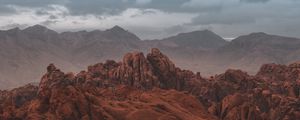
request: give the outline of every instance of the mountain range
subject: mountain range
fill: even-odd
[[[140,51],[145,52],[152,48],[158,48],[172,59],[179,66],[185,69],[189,69],[195,72],[200,72],[204,76],[213,76],[222,72],[229,68],[243,69],[250,74],[255,74],[261,64],[268,63],[275,63],[286,64],[300,60],[300,39],[266,34],[267,33],[252,33],[248,35],[241,36],[231,41],[227,41],[211,31],[207,30],[184,33],[158,40],[142,40],[134,34],[118,26],[103,31],[99,30],[89,31],[67,32],[59,33],[40,25],[36,25],[23,29],[15,28],[13,29],[0,31],[0,89],[8,89],[28,83],[33,83],[38,82],[43,73],[43,68],[50,63],[54,63],[65,71],[70,71],[79,72],[87,66],[91,64],[107,60],[107,59],[120,60],[122,55],[131,51]]]

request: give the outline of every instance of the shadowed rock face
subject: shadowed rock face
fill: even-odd
[[[121,62],[117,62],[109,60],[104,63],[99,63],[88,67],[88,71],[83,71],[75,75],[72,73],[65,73],[58,69],[51,63],[47,68],[47,72],[42,78],[39,86],[28,85],[9,91],[0,91],[0,119],[8,120],[9,119],[75,119],[118,120],[122,119],[129,120],[138,120],[142,119],[157,120],[254,120],[294,120],[300,118],[299,83],[298,72],[299,64],[295,63],[287,66],[272,64],[264,65],[256,76],[252,76],[240,70],[235,70],[231,69],[222,74],[206,78],[187,70],[183,70],[175,66],[171,60],[157,49],[152,49],[150,53],[145,56],[140,52],[134,52],[126,54]]]

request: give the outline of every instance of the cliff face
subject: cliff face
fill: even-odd
[[[83,71],[75,75],[72,73],[65,73],[58,69],[51,63],[47,68],[47,72],[42,78],[39,86],[29,85],[9,91],[0,91],[0,119],[75,119],[80,119],[121,120],[119,119],[132,120],[146,119],[153,120],[242,120],[294,120],[300,118],[300,111],[299,90],[300,90],[298,65],[297,63],[286,66],[272,64],[264,65],[255,77],[239,70],[228,70],[223,74],[218,75],[207,78],[202,77],[199,73],[194,74],[193,72],[176,67],[171,60],[157,49],[152,49],[150,53],[146,55],[140,52],[134,52],[126,54],[121,62],[117,62],[109,60],[104,63],[99,63],[88,67],[88,71]]]

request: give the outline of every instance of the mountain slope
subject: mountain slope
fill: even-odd
[[[160,40],[148,40],[144,41],[139,39],[136,35],[118,26],[102,31],[99,30],[89,31],[67,32],[59,33],[40,25],[36,25],[22,30],[18,28],[5,31],[0,31],[0,83],[0,89],[4,89],[11,88],[31,82],[37,82],[42,73],[37,71],[42,71],[44,66],[50,63],[55,63],[65,71],[74,71],[78,72],[90,64],[109,59],[120,60],[122,55],[130,51],[141,51],[145,52],[151,48],[158,48],[170,57],[179,66],[183,68],[201,72],[202,75],[209,76],[221,73],[229,68],[235,68],[242,69],[252,74],[255,74],[259,66],[265,63],[276,63],[285,64],[294,62],[300,60],[300,44],[299,39],[265,34],[266,33],[254,33],[239,37],[230,42],[227,42],[219,36],[208,30],[183,33]]]
[[[208,30],[204,30],[202,31],[196,31],[188,33],[181,33],[175,36],[169,37],[161,40],[162,42],[162,44],[172,43],[178,46],[183,47],[191,48],[202,49],[206,50],[207,49],[215,49],[225,45],[226,43],[227,45],[227,41],[226,41],[222,38],[214,33]]]
[[[11,88],[31,82],[37,82],[37,81],[42,73],[38,73],[35,71],[41,71],[43,67],[50,63],[54,63],[68,71],[78,71],[88,65],[95,62],[101,61],[105,59],[121,59],[117,57],[129,51],[139,49],[140,38],[118,26],[112,28],[104,31],[97,30],[88,32],[85,31],[73,32],[58,33],[43,26],[39,25],[35,25],[22,30],[18,28],[5,31],[0,31],[0,51],[0,63],[1,67],[0,72],[1,74],[0,79],[1,83],[0,88]]]
[[[38,75],[39,76],[43,74],[35,72],[43,69],[41,68],[51,62],[59,63],[57,64],[62,67],[67,68],[66,70],[71,70],[77,67],[68,61],[68,59],[71,56],[62,50],[64,49],[54,44],[57,37],[57,35],[55,32],[51,32],[50,36],[46,36],[42,34],[35,33],[29,32],[33,29],[41,30],[36,26],[34,27],[23,30],[18,29],[18,28],[6,31],[0,31],[0,43],[1,41],[0,48],[0,64],[1,68],[0,71],[2,75],[0,80],[3,84],[0,85],[1,88],[9,88],[13,86],[24,84],[31,82],[35,82],[39,79]],[[38,34],[38,36],[34,36],[33,34]],[[49,33],[44,33],[47,35]]]
[[[233,68],[242,69],[247,71],[253,74],[257,71],[259,66],[266,63],[274,63],[285,64],[297,61],[297,58],[292,59],[288,56],[296,56],[295,52],[300,50],[300,39],[294,38],[285,37],[273,35],[269,35],[265,33],[253,33],[248,35],[242,36],[235,39],[227,45],[220,48],[216,51],[214,56],[218,59],[222,59],[223,64],[227,64],[227,68]]]
[[[212,41],[216,38],[221,41],[221,45],[223,42],[220,38],[211,32],[207,31],[201,31],[189,33],[185,35],[179,35],[179,38],[173,37],[168,40],[152,41],[141,41],[137,36],[118,26],[116,26],[110,29],[102,31],[98,30],[93,31],[89,31],[68,32],[58,33],[43,26],[39,25],[35,25],[22,30],[17,28],[6,31],[0,31],[0,42],[1,50],[0,54],[1,58],[0,63],[1,67],[0,72],[1,73],[0,80],[3,83],[0,88],[10,88],[30,82],[36,82],[42,73],[38,73],[35,71],[40,71],[49,63],[54,63],[68,71],[78,71],[88,65],[100,61],[104,61],[107,59],[114,59],[119,60],[121,55],[134,50],[145,51],[152,47],[157,47],[161,49],[173,58],[177,60],[178,63],[184,66],[186,59],[182,60],[179,58],[191,58],[195,51],[199,53],[203,52],[202,48],[198,49],[199,46],[206,41]],[[181,42],[179,41],[180,37],[189,38],[189,42],[193,41],[197,42],[197,46],[189,47]],[[167,44],[169,42],[176,43],[177,47],[173,47]],[[201,37],[201,39],[193,39],[193,36]],[[210,48],[213,46],[207,46],[203,48]],[[196,54],[194,58],[198,57]],[[28,68],[32,68],[29,71]]]

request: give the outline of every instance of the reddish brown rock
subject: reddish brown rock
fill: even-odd
[[[299,73],[299,64],[297,63],[287,66],[283,65],[269,64],[263,66],[256,76],[252,76],[240,70],[235,70],[231,69],[222,74],[207,78],[201,76],[200,73],[195,74],[191,71],[177,68],[169,58],[157,49],[152,49],[146,58],[143,53],[138,52],[134,52],[126,54],[121,62],[117,62],[110,60],[103,63],[99,63],[88,67],[87,71],[82,71],[76,75],[69,73],[66,74],[58,69],[51,63],[47,68],[47,72],[42,78],[39,86],[29,85],[9,91],[0,91],[0,119],[6,120],[15,119],[56,119],[61,120],[68,119],[77,120],[82,119],[105,120],[138,120],[142,119],[157,120],[218,120],[294,120],[299,119],[300,113],[300,107],[299,94],[300,90]]]
[[[153,48],[149,54],[148,53],[147,58],[154,69],[154,73],[158,78],[160,82],[161,83],[159,87],[168,89],[172,89],[182,90],[184,83],[185,85],[185,80],[191,79],[188,77],[192,77],[193,75],[194,74],[188,71],[183,71],[175,66],[173,62],[169,60],[169,58],[160,52],[158,49],[154,48]],[[190,75],[187,75],[188,74]]]
[[[266,64],[262,66],[256,76],[258,76],[264,79],[272,81],[295,81],[300,79],[300,64],[298,63],[294,63],[287,66],[285,65],[271,64]]]
[[[269,84],[269,86],[273,91],[273,92],[287,95],[293,97],[299,97],[300,91],[300,85],[298,81],[300,78],[300,64],[298,63],[294,63],[287,66],[286,65],[268,64],[262,66],[260,70],[257,74],[256,76],[262,79],[265,83],[265,84]]]
[[[239,94],[236,94],[227,96],[222,100],[221,104],[220,117],[218,118],[225,120],[260,120],[262,119],[260,115],[259,116],[259,112],[254,105],[250,103],[251,102],[247,100],[247,96]]]
[[[12,103],[7,103],[0,115],[1,120],[18,119],[37,119],[78,120],[82,119],[105,120],[117,120],[121,119],[126,120],[138,120],[142,119],[157,120],[165,119],[170,120],[174,119],[189,120],[217,120],[217,118],[209,114],[200,102],[194,97],[178,91],[172,90],[152,89],[154,90],[144,91],[133,87],[123,86],[115,86],[114,89],[99,88],[93,87],[94,91],[89,91],[80,86],[75,86],[70,84],[68,85],[58,86],[52,89],[47,100],[43,98],[44,96],[37,97],[32,100],[28,100],[27,103],[18,108],[12,106]]]
[[[97,79],[103,82],[111,84],[124,84],[144,89],[150,89],[154,87],[158,87],[168,89],[172,89],[183,90],[184,84],[189,80],[195,77],[194,73],[190,71],[180,69],[175,66],[172,61],[170,61],[168,57],[163,54],[157,49],[152,49],[151,53],[148,54],[146,59],[143,53],[137,52],[129,53],[125,55],[121,63],[117,63],[113,61],[110,61],[105,64],[101,63],[88,67],[88,74],[93,80]],[[199,74],[197,78],[202,78]],[[109,66],[111,67],[104,67]]]
[[[124,56],[122,64],[118,68],[113,70],[112,72],[113,76],[112,78],[113,80],[117,80],[124,84],[125,84],[139,88],[149,89],[154,87],[155,86],[159,86],[160,82],[159,84],[158,78],[153,74],[153,70],[154,71],[152,66],[142,53],[138,52],[133,52],[135,53],[129,53]]]

